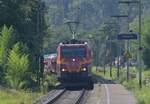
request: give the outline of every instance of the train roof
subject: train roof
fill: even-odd
[[[65,46],[69,46],[72,45],[70,46],[75,45],[86,45],[87,43],[87,41],[78,40],[74,39],[70,40],[68,40],[61,43],[58,45]]]

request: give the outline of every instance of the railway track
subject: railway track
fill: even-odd
[[[53,101],[60,97],[63,93],[65,93],[66,90],[64,89],[60,90],[53,90],[51,91],[47,94],[43,96],[34,102],[32,103],[35,104],[48,104]]]
[[[86,91],[84,90],[80,90],[82,91],[66,91],[64,94],[54,101],[54,102],[48,104],[80,104],[80,102],[81,102],[84,95]]]
[[[62,90],[55,90],[50,92],[46,95],[42,97],[38,100],[33,103],[34,104],[80,104],[83,98],[87,91],[84,90],[76,91],[64,90],[66,89]]]

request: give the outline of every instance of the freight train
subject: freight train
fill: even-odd
[[[58,46],[57,51],[56,63],[56,67],[55,72],[57,76],[58,79],[64,87],[68,88],[79,86],[89,89],[93,89],[93,83],[91,75],[91,70],[92,58],[92,54],[91,49],[88,43],[88,42],[72,39],[72,40],[60,43]],[[50,70],[52,70],[51,68]]]

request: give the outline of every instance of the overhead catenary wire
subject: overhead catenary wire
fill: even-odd
[[[80,5],[76,10],[75,8],[76,13],[72,15],[75,15],[72,17],[73,16],[67,15],[65,19],[67,19],[63,22],[66,23],[68,25],[69,29],[72,34],[72,39],[75,39],[78,29],[80,21]],[[70,3],[70,10],[71,8],[70,12],[72,10],[73,12],[74,8],[73,3],[74,5],[73,1],[71,2]],[[78,6],[80,2],[78,0],[77,4]],[[71,19],[68,18],[73,17]],[[74,17],[76,18],[73,18]]]

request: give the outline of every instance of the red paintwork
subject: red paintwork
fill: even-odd
[[[61,71],[63,69],[65,69],[65,71],[70,72],[80,72],[81,70],[81,68],[86,67],[89,69],[90,68],[88,68],[91,63],[91,51],[87,44],[62,44],[64,45],[59,45],[57,49],[57,60],[58,70]],[[62,58],[61,55],[61,49],[63,48],[67,48],[65,47],[70,48],[81,48],[81,47],[86,49],[86,57],[82,58],[78,57],[74,57],[72,58],[73,57],[68,58],[70,57]],[[74,60],[76,61],[73,61]]]

